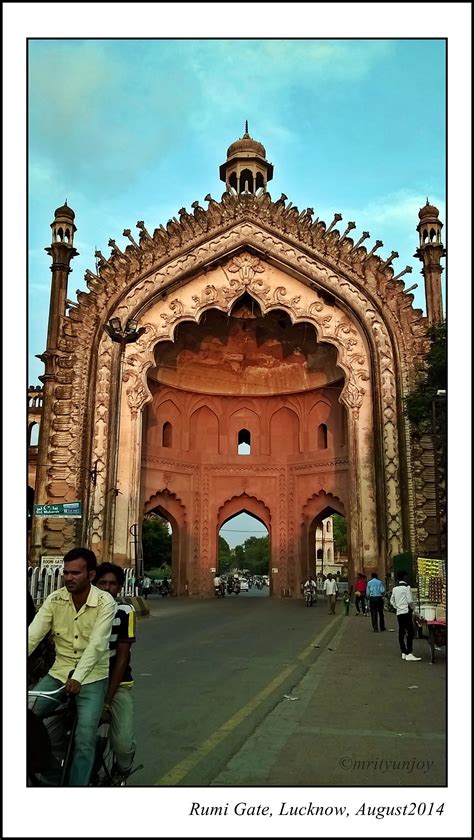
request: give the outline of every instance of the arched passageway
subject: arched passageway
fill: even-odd
[[[188,587],[186,561],[186,521],[183,507],[177,497],[166,490],[153,495],[145,505],[142,527],[142,544],[145,556],[144,535],[149,537],[149,558],[146,564],[153,564],[157,570],[165,564],[171,567],[172,588],[176,595],[187,595]],[[156,537],[153,546],[153,526],[149,524],[155,520],[156,524]],[[166,531],[167,529],[170,539],[166,539]]]
[[[221,526],[218,533],[218,563],[217,568],[219,575],[228,583],[231,578],[239,580],[240,592],[244,597],[259,597],[269,595],[270,535],[264,522],[258,517],[243,510],[229,517]]]

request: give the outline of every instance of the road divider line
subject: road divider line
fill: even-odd
[[[324,638],[342,618],[337,615],[296,658],[295,663],[285,668],[263,689],[243,707],[223,724],[208,738],[194,750],[191,754],[176,765],[156,782],[154,786],[175,786],[204,758],[210,754],[235,728],[262,704],[296,669],[314,650]]]

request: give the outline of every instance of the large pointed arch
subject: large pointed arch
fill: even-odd
[[[49,435],[41,460],[48,465],[46,483],[51,499],[84,498],[87,510],[82,537],[88,537],[100,556],[116,537],[124,563],[130,560],[129,526],[137,520],[140,478],[141,412],[150,396],[145,374],[153,361],[153,349],[161,340],[172,340],[177,324],[199,319],[210,306],[227,313],[245,290],[256,300],[264,314],[279,308],[286,311],[293,323],[312,323],[320,341],[335,345],[345,380],[342,398],[348,410],[348,435],[359,462],[352,470],[351,498],[360,498],[360,480],[366,488],[372,480],[377,511],[377,533],[365,542],[363,510],[351,517],[351,527],[363,552],[368,543],[370,557],[392,555],[403,547],[414,547],[414,507],[409,475],[408,431],[400,407],[415,365],[413,360],[422,356],[427,345],[425,323],[420,311],[412,310],[412,297],[405,294],[402,280],[394,278],[390,259],[383,261],[347,237],[289,206],[263,195],[223,195],[221,204],[210,199],[208,211],[196,206],[193,215],[182,211],[179,223],[172,222],[150,235],[140,221],[140,240],[121,250],[114,242],[109,260],[99,255],[99,273],[86,272],[89,294],[81,293],[61,325],[61,363],[58,367],[56,401],[50,417],[62,434]],[[102,331],[110,317],[136,318],[146,331],[136,345],[127,347],[122,385],[118,380],[119,350]],[[120,401],[120,431],[127,434],[127,448],[119,446],[118,481],[129,489],[117,497],[119,533],[112,535],[112,499],[109,491],[115,480],[114,456],[115,408]],[[380,481],[370,479],[370,459],[361,447],[361,428],[373,429],[374,451],[372,455]],[[47,523],[37,522],[36,545],[54,537]],[[63,528],[65,544],[74,539],[74,528]],[[91,485],[86,478],[92,473],[96,480]]]

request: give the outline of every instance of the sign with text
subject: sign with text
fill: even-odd
[[[63,556],[42,555],[41,560],[41,569],[46,571],[47,575],[54,575],[57,569],[62,573],[63,567]]]
[[[34,516],[45,517],[78,518],[82,518],[82,503],[79,501],[59,504],[45,504],[41,505],[37,504],[34,505]]]

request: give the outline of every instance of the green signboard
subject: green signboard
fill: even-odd
[[[82,518],[82,503],[78,501],[60,504],[54,504],[34,505],[34,516],[47,517],[76,518]]]

